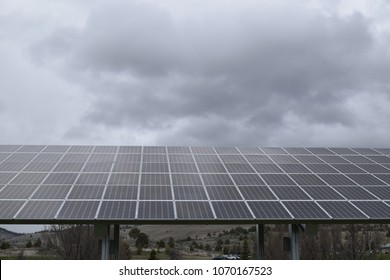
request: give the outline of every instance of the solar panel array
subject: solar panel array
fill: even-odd
[[[125,223],[170,221],[174,222],[217,221],[229,222],[296,221],[369,221],[390,222],[390,149],[350,148],[212,147],[134,146],[74,146],[0,145],[0,222],[5,223],[51,223],[81,221],[115,221]]]

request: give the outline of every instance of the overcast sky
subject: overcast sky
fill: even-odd
[[[0,0],[0,144],[70,144],[173,145],[217,145],[390,147],[390,1],[308,1],[194,0],[80,0]]]

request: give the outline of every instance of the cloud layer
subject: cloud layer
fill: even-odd
[[[190,145],[207,145],[336,146],[387,146],[390,134],[389,79],[390,68],[388,24],[380,11],[390,9],[386,3],[373,7],[366,3],[361,10],[350,9],[348,5],[332,7],[321,1],[304,1],[293,5],[287,1],[213,1],[188,2],[186,7],[178,1],[163,1],[159,4],[147,1],[99,1],[91,8],[84,6],[85,21],[78,19],[77,24],[63,20],[48,30],[25,39],[25,54],[33,66],[53,76],[48,83],[46,92],[52,94],[52,102],[64,99],[63,108],[55,113],[56,108],[43,112],[54,115],[47,129],[61,123],[56,136],[50,136],[51,141],[73,143]],[[47,94],[38,94],[32,89],[34,96],[38,96],[37,109]],[[0,100],[0,114],[4,114],[4,101]],[[65,91],[58,83],[66,83]],[[62,89],[58,92],[53,92],[57,87]]]

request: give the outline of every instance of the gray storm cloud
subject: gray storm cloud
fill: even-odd
[[[389,117],[389,113],[385,111],[375,117],[376,106],[389,105],[389,79],[385,73],[390,73],[390,62],[388,49],[389,39],[375,33],[375,20],[357,12],[343,15],[303,5],[293,5],[280,1],[270,4],[251,2],[244,6],[233,2],[216,1],[221,5],[212,4],[187,10],[174,10],[148,2],[132,1],[109,1],[102,4],[91,12],[83,27],[60,27],[30,48],[30,52],[35,61],[57,70],[72,83],[76,83],[87,91],[93,104],[84,114],[80,125],[70,128],[64,136],[75,139],[91,127],[98,126],[104,131],[121,131],[122,135],[150,135],[149,143],[168,144],[237,144],[282,145],[349,145],[359,145],[386,144],[385,140],[373,140],[361,137],[368,128],[373,133],[383,133],[375,130],[375,119]],[[382,104],[362,103],[368,97],[381,99]],[[365,115],[372,115],[372,120],[365,119]]]

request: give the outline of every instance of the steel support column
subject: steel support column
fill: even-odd
[[[256,259],[261,260],[265,259],[264,244],[264,224],[257,224],[256,227]]]
[[[299,232],[299,226],[296,224],[290,224],[289,227],[290,248],[290,259],[294,260],[298,260],[300,259]]]
[[[119,224],[115,224],[114,227],[114,259],[117,260],[119,259],[119,251],[120,233],[120,228]]]
[[[103,260],[107,260],[109,259],[110,243],[110,225],[104,225],[104,234],[100,237],[102,237],[102,242],[101,259]]]

